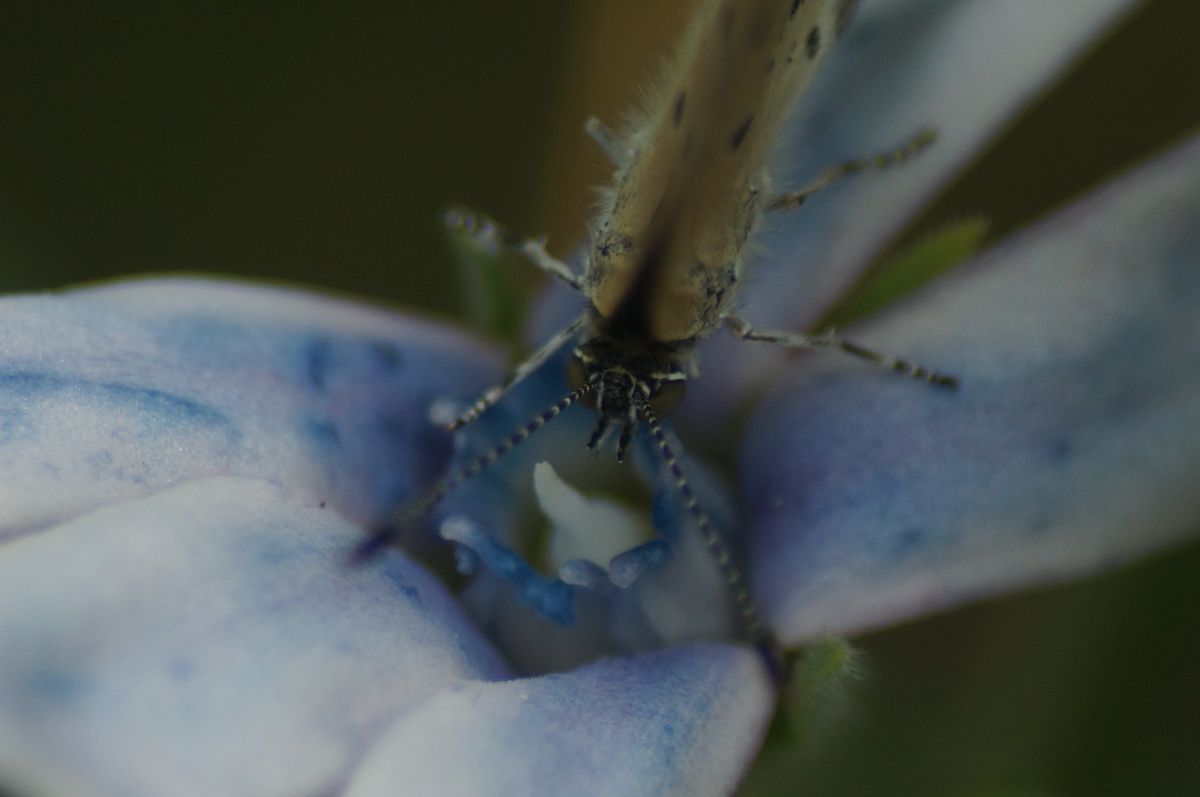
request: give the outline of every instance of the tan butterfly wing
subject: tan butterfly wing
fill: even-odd
[[[740,280],[742,247],[757,221],[770,186],[766,166],[770,147],[796,97],[806,88],[853,5],[853,0],[706,0],[628,138],[630,153],[594,225],[585,287],[596,310],[616,333],[665,342],[686,340],[704,335],[718,323],[734,297]]]

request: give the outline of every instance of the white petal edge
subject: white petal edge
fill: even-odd
[[[426,418],[430,403],[445,396],[471,397],[496,374],[496,357],[481,344],[443,327],[367,306],[294,290],[202,279],[148,279],[59,294],[4,297],[0,307],[0,539],[61,522],[77,514],[191,479],[222,475],[268,478],[306,490],[365,524],[377,522],[440,468],[451,448],[450,438]]]
[[[878,323],[846,335],[960,376],[958,392],[939,390],[855,363],[813,357],[760,406],[744,441],[742,474],[756,592],[785,641],[794,642],[820,634],[862,631],[994,593],[1113,567],[1182,540],[1200,529],[1200,274],[1200,138],[1196,138],[1038,226],[996,248],[950,279],[903,304]]]
[[[314,794],[336,792],[383,727],[441,690],[470,679],[506,677],[506,669],[438,581],[396,553],[356,570],[345,559],[362,532],[335,514],[265,482],[224,478],[201,481],[101,510],[0,547],[0,783],[19,792],[102,795]]]
[[[496,684],[467,685],[442,694],[401,719],[373,751],[346,793],[351,797],[373,797],[398,793],[446,795],[716,795],[732,793],[757,751],[774,710],[774,693],[760,658],[750,650],[727,645],[708,644],[605,660],[573,672]]]

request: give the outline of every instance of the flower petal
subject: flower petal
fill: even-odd
[[[399,554],[390,553],[371,567],[350,568],[344,558],[362,532],[332,512],[265,482],[217,477],[107,508],[5,545],[0,556],[0,781],[38,793],[141,794],[314,794],[335,792],[380,728],[447,686],[469,679],[506,677],[506,669],[438,581]]]
[[[848,334],[853,340],[903,354],[962,377],[959,391],[935,389],[826,354],[785,381],[758,410],[743,447],[743,479],[757,592],[784,639],[792,642],[824,632],[854,632],[999,591],[1109,567],[1168,545],[1200,528],[1200,281],[1200,142],[1199,137],[1086,201],[1004,244],[879,324]]]
[[[443,693],[401,719],[376,747],[347,791],[355,797],[396,793],[454,795],[641,795],[730,794],[756,752],[774,709],[774,693],[760,660],[751,650],[727,645],[702,645],[603,661],[573,672],[499,684],[474,684]]]
[[[781,173],[774,181],[782,189],[798,186],[844,160],[870,156],[896,148],[920,130],[931,127],[939,133],[935,144],[916,158],[893,169],[846,180],[815,197],[798,210],[771,214],[757,255],[747,263],[748,277],[742,302],[746,319],[761,328],[809,329],[894,236],[969,159],[1126,10],[1135,4],[1130,0],[1048,3],[1031,0],[866,0],[842,39],[837,43],[800,106],[793,131],[778,149]],[[723,377],[696,383],[706,398],[688,405],[706,417],[746,394],[745,390],[769,374],[782,358],[771,346],[748,346],[719,334],[704,353],[703,368]]]
[[[366,524],[375,523],[441,468],[450,452],[450,437],[426,420],[431,401],[449,395],[473,396],[495,374],[495,361],[466,336],[378,310],[294,291],[214,281],[173,279],[137,281],[58,295],[0,298],[0,537],[56,523],[82,512],[190,479],[225,474],[269,479],[303,489]]]

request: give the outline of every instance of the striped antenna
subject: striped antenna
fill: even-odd
[[[734,604],[742,632],[760,653],[772,677],[778,685],[784,683],[788,669],[783,648],[770,630],[764,623],[731,551],[700,504],[668,440],[660,422],[645,397],[637,396],[633,399],[639,413],[645,421],[661,455],[672,475],[675,487],[683,501],[686,509],[699,530],[703,541],[718,569]]]
[[[488,451],[478,456],[465,466],[452,471],[439,480],[421,500],[401,515],[397,521],[377,531],[356,547],[351,556],[352,564],[361,564],[374,557],[385,547],[397,541],[399,530],[420,519],[445,496],[467,481],[478,475],[567,409],[594,388],[594,382],[587,382],[520,427],[509,436]]]

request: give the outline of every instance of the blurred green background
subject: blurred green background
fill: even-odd
[[[436,215],[451,201],[486,210],[518,230],[550,233],[552,251],[563,255],[580,235],[592,187],[605,181],[604,162],[579,131],[587,114],[617,120],[682,24],[691,0],[524,3],[44,3],[6,6],[0,46],[0,290],[33,290],[145,271],[216,272],[311,284],[442,314],[459,313],[454,270]],[[861,638],[866,676],[854,682],[798,752],[766,759],[747,790],[807,794],[1200,794],[1200,545],[1194,545],[1104,577],[978,605]],[[913,234],[977,213],[989,216],[999,237],[1200,126],[1200,5],[1192,0],[1150,0],[1045,98],[928,211]]]

